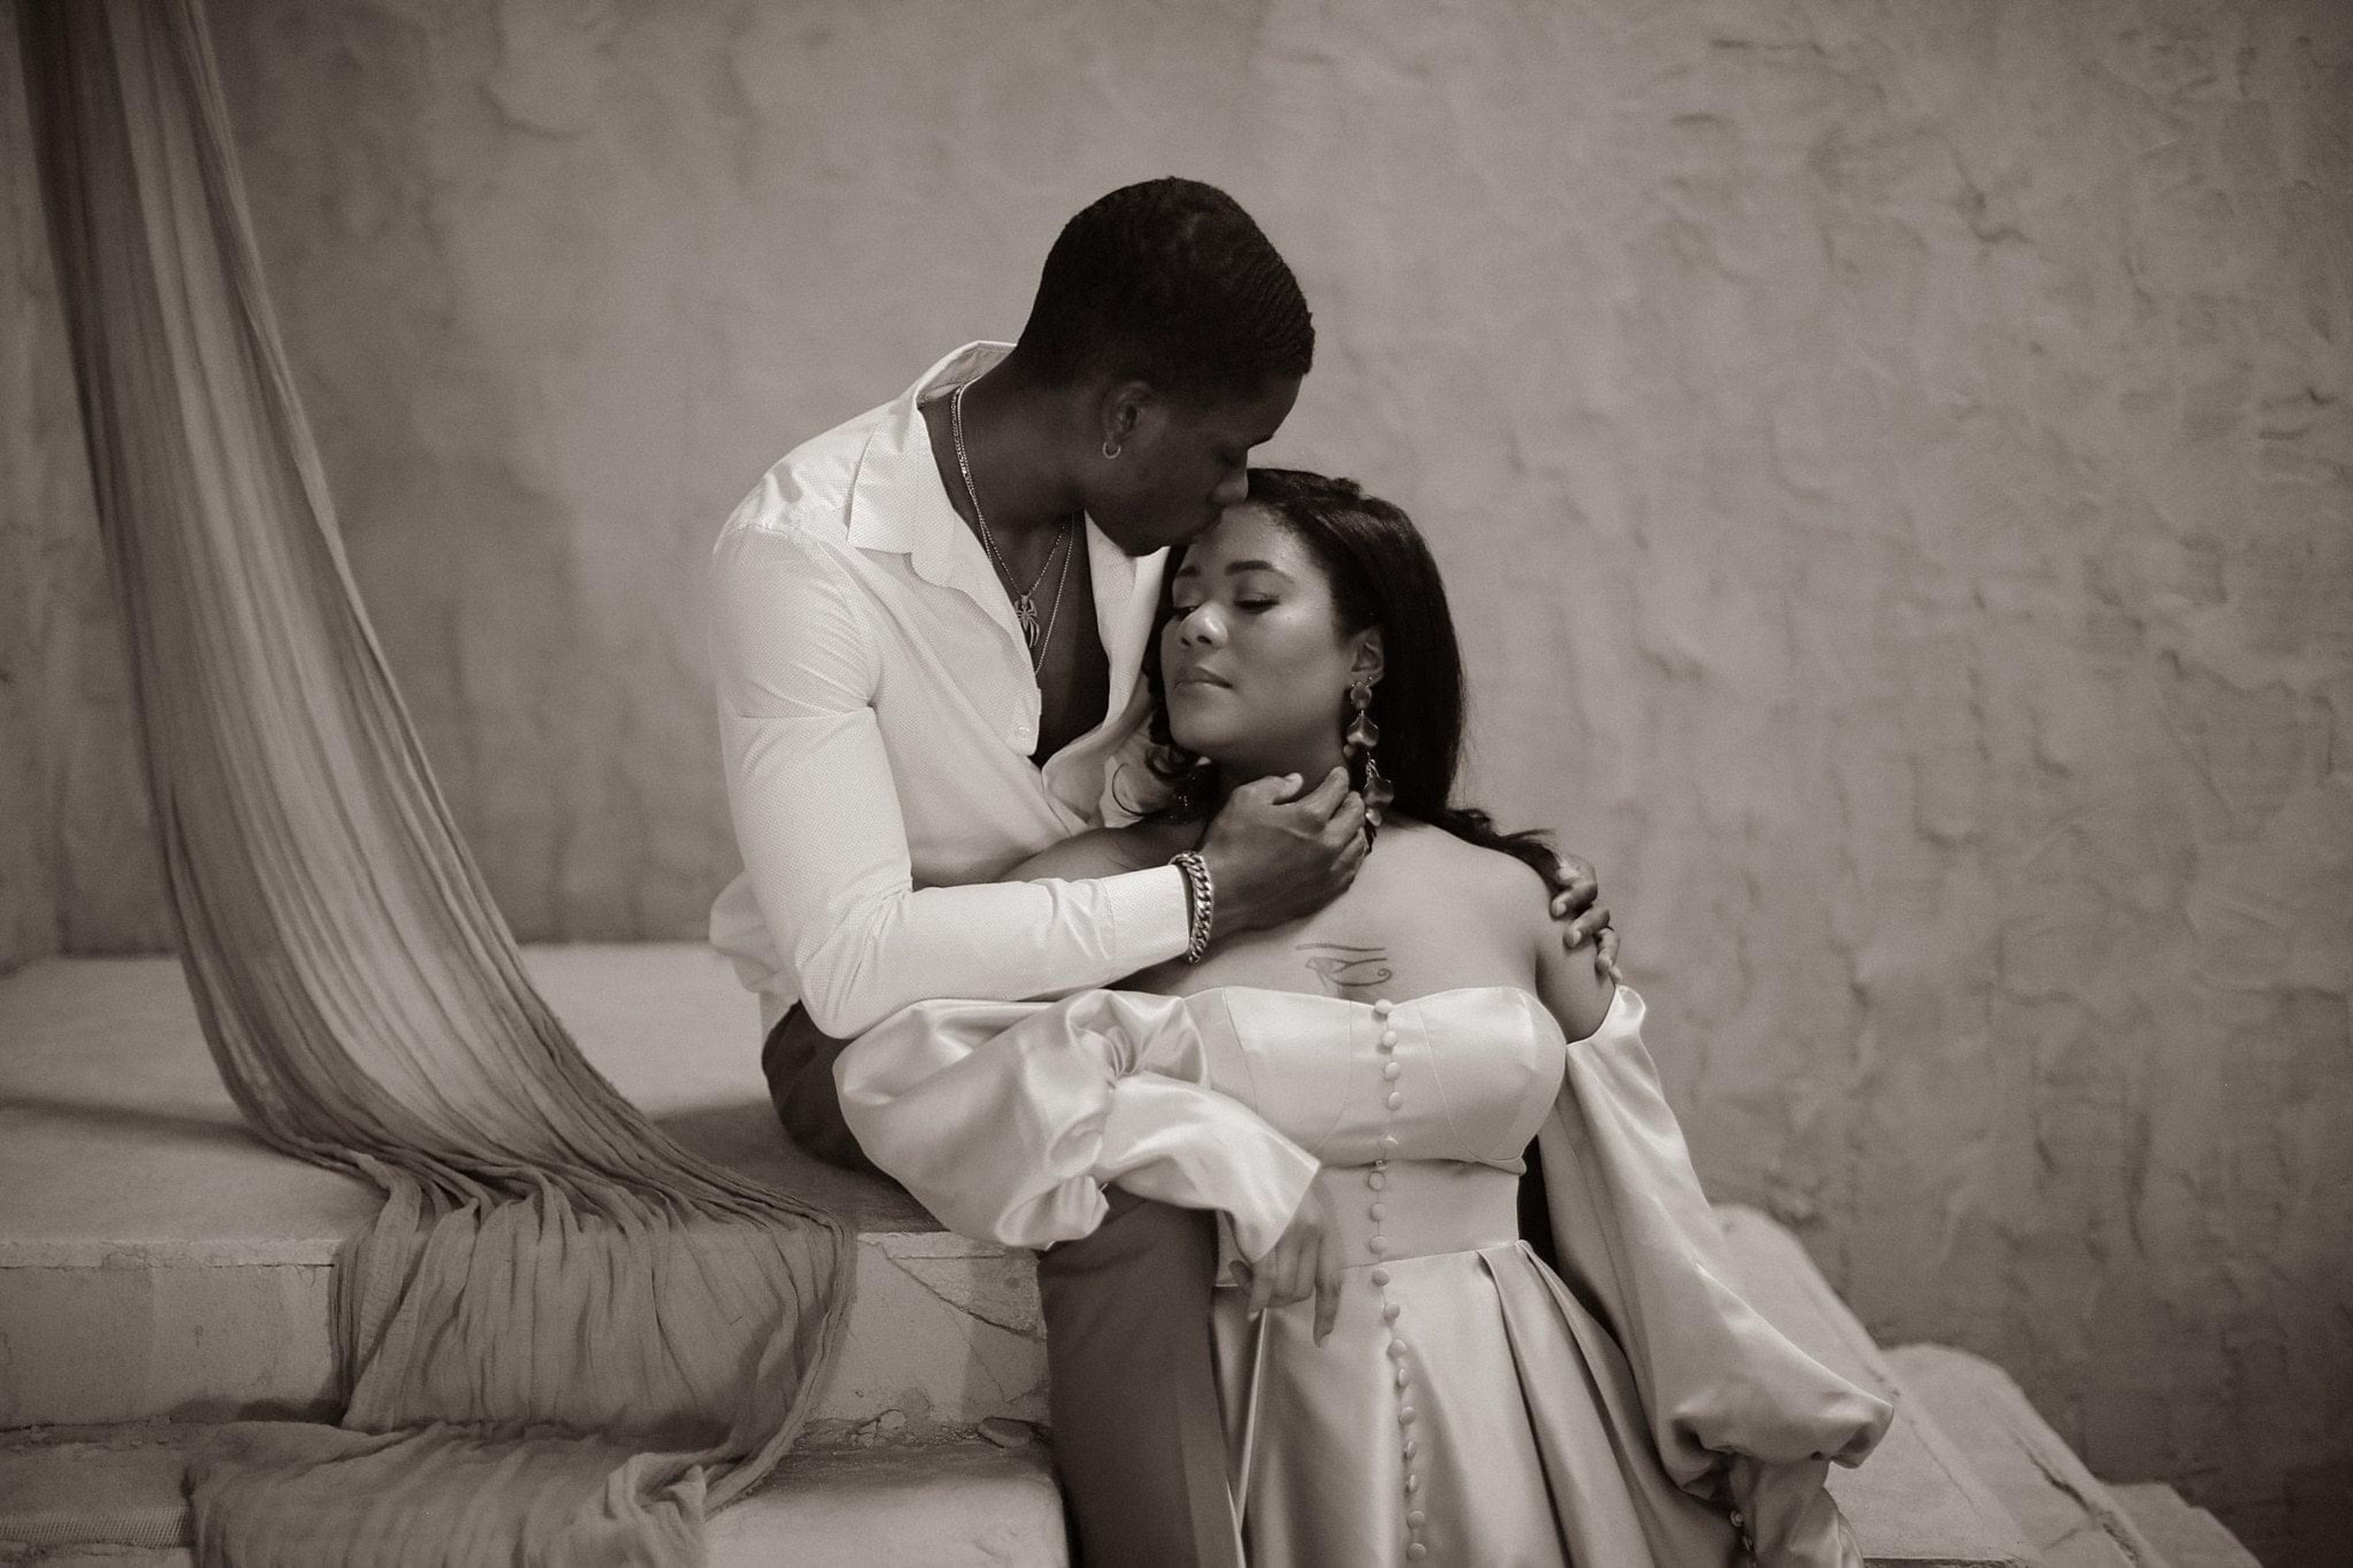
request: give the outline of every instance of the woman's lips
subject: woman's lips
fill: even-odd
[[[1230,683],[1212,672],[1198,668],[1180,669],[1172,679],[1171,685],[1176,686],[1206,686],[1220,688],[1229,687]]]

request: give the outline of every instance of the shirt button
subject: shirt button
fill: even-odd
[[[1426,1523],[1426,1514],[1419,1508],[1408,1511],[1406,1521],[1409,1527],[1419,1530]]]
[[[1393,1047],[1398,1043],[1398,1036],[1397,1031],[1393,1029],[1388,1029],[1384,1031],[1380,1037],[1379,1042],[1383,1047]]]
[[[1400,1339],[1391,1339],[1387,1347],[1387,1352],[1392,1360],[1402,1360],[1408,1352],[1406,1343]]]
[[[1405,1101],[1401,1093],[1393,1091],[1388,1095],[1386,1103],[1389,1110],[1394,1110],[1400,1109]]]
[[[1383,1203],[1377,1201],[1370,1204],[1368,1214],[1369,1217],[1377,1221],[1385,1218],[1386,1210]]]
[[[1369,1237],[1366,1245],[1369,1251],[1376,1257],[1384,1256],[1388,1249],[1388,1244],[1385,1237],[1377,1235]]]
[[[1377,1268],[1371,1271],[1371,1282],[1377,1287],[1386,1287],[1390,1281],[1390,1274],[1386,1268]]]
[[[1401,1406],[1398,1414],[1398,1422],[1401,1426],[1410,1426],[1418,1417],[1414,1406],[1409,1404]],[[1417,1478],[1409,1478],[1409,1490],[1412,1489]]]
[[[1394,1081],[1401,1075],[1401,1064],[1391,1060],[1383,1067],[1383,1077],[1386,1080]]]
[[[1418,1541],[1409,1544],[1406,1554],[1409,1560],[1419,1562],[1426,1559],[1428,1553],[1426,1546]]]
[[[1418,1474],[1409,1473],[1405,1479],[1405,1489],[1409,1496],[1419,1491],[1420,1485],[1420,1479]]]
[[[1368,1187],[1377,1191],[1384,1189],[1386,1184],[1386,1174],[1377,1170],[1368,1173],[1366,1179]]]
[[[1402,1449],[1402,1458],[1409,1461],[1415,1457],[1418,1450],[1418,1444],[1413,1440],[1409,1438],[1404,1443]]]
[[[1386,1018],[1393,1008],[1393,1003],[1387,999],[1376,1000],[1372,1005],[1376,1016]]]
[[[1384,1304],[1380,1314],[1385,1321],[1394,1322],[1400,1313],[1401,1308],[1399,1303],[1392,1301]]]

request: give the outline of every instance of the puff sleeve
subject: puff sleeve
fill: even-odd
[[[926,1002],[903,1009],[859,1038],[836,1061],[836,1079],[846,1121],[871,1160],[906,1185],[944,1225],[963,1235],[1034,1248],[1091,1234],[1108,1211],[1103,1189],[1112,1184],[1155,1201],[1227,1214],[1244,1256],[1259,1258],[1282,1236],[1319,1163],[1246,1106],[1211,1088],[1209,1047],[1185,999],[1097,989],[1049,1004]]]
[[[1889,1404],[1825,1366],[1768,1322],[1740,1293],[1719,1226],[1701,1187],[1641,1034],[1646,1010],[1640,995],[1622,986],[1597,1033],[1570,1046],[1563,1089],[1537,1137],[1555,1242],[1567,1279],[1595,1305],[1625,1351],[1640,1389],[1652,1442],[1670,1476],[1687,1490],[1725,1497],[1742,1510],[1762,1563],[1861,1566],[1850,1529],[1823,1485],[1829,1463],[1858,1464],[1879,1441],[1894,1416]]]

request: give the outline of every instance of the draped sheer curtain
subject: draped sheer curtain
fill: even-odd
[[[325,484],[262,287],[220,89],[197,0],[17,0],[37,158],[110,562],[129,626],[144,752],[186,977],[223,1079],[257,1132],[284,1152],[362,1176],[386,1194],[379,1218],[338,1259],[334,1311],[348,1405],[341,1426],[246,1422],[219,1429],[192,1468],[199,1555],[240,1563],[693,1560],[703,1513],[758,1481],[793,1439],[846,1318],[852,1243],[837,1221],[678,1148],[593,1071],[536,992],[441,799],[352,584]]]

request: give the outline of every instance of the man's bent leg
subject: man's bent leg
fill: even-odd
[[[834,1062],[849,1043],[826,1036],[815,1026],[803,1008],[795,1005],[769,1035],[763,1048],[762,1067],[780,1123],[795,1145],[813,1156],[845,1169],[879,1173],[855,1141],[843,1118],[833,1074]]]
[[[1038,1274],[1047,1329],[1053,1452],[1069,1504],[1078,1563],[1093,1568],[1240,1568],[1209,1326],[1217,1255],[1214,1215],[1152,1203],[1113,1187],[1104,1223],[1089,1237],[1050,1247],[1040,1256]],[[874,1172],[843,1120],[831,1067],[847,1044],[821,1034],[796,1006],[767,1037],[761,1060],[779,1120],[797,1147],[846,1169]]]
[[[1146,1201],[1113,1187],[1107,1218],[1090,1237],[1051,1247],[1040,1255],[1038,1274],[1046,1324],[1054,1460],[1069,1500],[1078,1561],[1088,1568],[1188,1568],[1192,1563],[1240,1568],[1209,1326],[1217,1253],[1215,1215]]]

